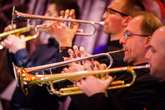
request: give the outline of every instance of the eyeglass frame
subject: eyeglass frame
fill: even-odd
[[[113,9],[111,8],[107,8],[106,12],[107,10],[107,13],[111,13],[109,12],[111,11],[115,12],[123,16],[129,16],[129,15],[121,12]]]
[[[144,37],[148,37],[152,35],[145,35],[137,34],[126,32],[124,34],[125,39],[127,40],[130,35],[135,35]]]

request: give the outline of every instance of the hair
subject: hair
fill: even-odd
[[[141,29],[144,34],[148,35],[152,35],[156,29],[157,29],[162,26],[163,26],[163,24],[160,19],[156,17],[156,16],[149,12],[138,12],[137,11],[136,16],[143,16],[143,19],[141,23]]]
[[[79,7],[76,1],[74,0],[51,0],[50,3],[51,4],[56,4],[57,10],[59,12],[62,10],[70,9],[74,9],[76,14],[76,18],[79,18]]]
[[[143,4],[138,0],[125,0],[125,5],[121,8],[122,12],[130,16],[131,16],[135,13],[139,11],[145,11],[145,8]]]

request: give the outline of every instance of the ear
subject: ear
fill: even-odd
[[[151,36],[147,37],[147,39],[145,41],[145,48],[148,48],[150,46],[150,42],[152,37]]]
[[[124,17],[123,20],[123,26],[126,27],[127,27],[129,22],[131,21],[132,17],[130,16],[126,16],[128,17]]]

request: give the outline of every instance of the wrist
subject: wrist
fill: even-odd
[[[68,41],[64,42],[59,42],[59,46],[62,47],[72,47],[72,41]]]

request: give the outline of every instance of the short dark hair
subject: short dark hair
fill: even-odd
[[[152,35],[156,29],[157,29],[162,26],[163,26],[163,24],[160,19],[156,17],[156,16],[149,12],[143,12],[145,11],[141,12],[137,12],[136,15],[137,16],[143,16],[143,19],[141,23],[141,29],[143,33],[143,34],[148,35]]]
[[[76,18],[79,18],[79,7],[76,1],[74,0],[51,0],[50,3],[51,4],[56,4],[57,11],[60,12],[62,10],[70,9],[74,9],[76,13]]]
[[[139,0],[125,0],[125,4],[122,8],[122,10],[121,8],[122,12],[130,16],[131,16],[135,13],[139,11],[145,11],[145,7],[144,6]]]

